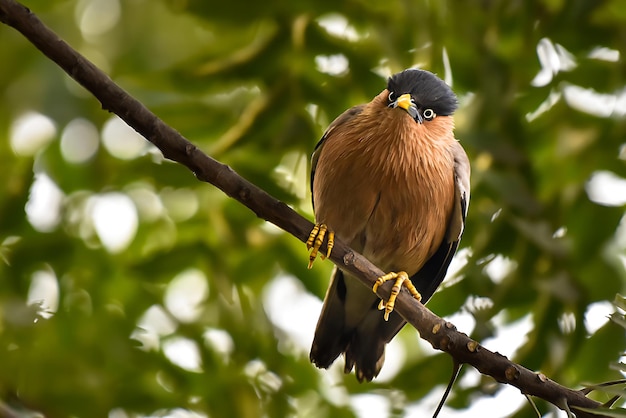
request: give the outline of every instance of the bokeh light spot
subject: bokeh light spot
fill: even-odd
[[[130,160],[142,155],[146,152],[148,146],[146,140],[118,117],[114,116],[105,123],[102,130],[102,136],[103,144],[109,153],[115,157],[125,160]]]
[[[146,310],[137,323],[137,327],[130,336],[130,338],[142,343],[142,349],[146,351],[155,350],[159,349],[160,345],[160,338],[171,334],[177,330],[177,324],[160,305],[152,305]]]
[[[169,215],[174,221],[181,222],[191,218],[197,211],[199,207],[199,204],[197,196],[192,190],[183,188],[177,189],[165,188],[160,194],[162,202]]]
[[[35,112],[27,112],[14,120],[10,128],[10,143],[14,153],[21,156],[32,156],[51,142],[56,135],[56,127],[52,119],[42,114]]]
[[[134,237],[138,226],[138,216],[137,211],[131,199],[126,195],[119,193],[109,193],[100,196],[94,197],[94,201],[91,214],[96,233],[104,246],[110,253],[117,253],[125,249],[130,243]]]
[[[172,315],[182,322],[192,322],[198,318],[201,312],[203,303],[207,298],[209,289],[206,277],[200,270],[194,269],[189,269],[178,274],[170,283],[166,291],[164,299],[165,306]]]
[[[82,33],[83,37],[87,38],[104,34],[113,28],[119,22],[121,14],[121,9],[119,0],[82,0],[77,5],[75,14],[77,25]]]
[[[98,150],[99,144],[99,134],[95,126],[90,122],[82,118],[78,118],[71,121],[62,132],[60,145],[62,155],[66,161],[77,164],[86,162],[92,158]]]
[[[25,211],[29,222],[35,229],[41,232],[49,232],[55,229],[61,220],[61,211],[64,195],[57,185],[53,182],[47,174],[43,173],[36,173],[34,182],[31,187],[28,200],[25,207]]]
[[[589,199],[595,203],[605,206],[621,206],[626,204],[626,179],[618,176],[614,173],[609,171],[598,171],[593,173],[591,177],[588,181],[585,188]]]
[[[197,345],[194,341],[187,338],[176,337],[163,342],[163,351],[166,357],[174,364],[188,371],[195,372],[202,372],[200,351]]]
[[[39,315],[43,318],[49,318],[57,311],[59,302],[59,288],[57,279],[54,273],[51,269],[46,270],[39,270],[33,273],[31,277],[31,282],[28,293],[27,300],[27,304],[31,305],[35,304],[39,305]]]
[[[348,60],[345,55],[341,54],[335,54],[333,55],[316,55],[315,60],[317,70],[323,73],[334,76],[341,76],[347,74],[349,68],[349,64]]]

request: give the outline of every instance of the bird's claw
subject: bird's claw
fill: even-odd
[[[385,302],[382,298],[378,307],[379,310],[384,310],[384,317],[385,321],[388,321],[390,313],[393,311],[396,299],[403,284],[407,288],[413,297],[419,301],[421,301],[422,297],[409,278],[407,273],[403,271],[399,272],[390,272],[378,278],[373,287],[374,294],[376,293],[379,287],[384,283],[390,280],[395,280],[389,299]]]
[[[323,224],[316,224],[312,230],[306,243],[308,249],[312,249],[309,258],[308,269],[312,268],[313,263],[318,255],[319,250],[323,243],[324,239],[328,232],[327,243],[327,248],[326,253],[320,255],[322,259],[329,257],[334,245],[334,231],[328,229],[327,225]]]

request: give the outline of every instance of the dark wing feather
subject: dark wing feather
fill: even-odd
[[[320,140],[316,145],[311,157],[311,166],[310,183],[311,195],[313,210],[315,207],[313,193],[314,178],[317,164],[319,157],[323,149],[323,146],[326,140],[336,127],[350,120],[355,116],[362,112],[365,105],[358,105],[347,110],[337,117],[329,126]]]
[[[422,297],[421,302],[424,304],[429,300],[443,280],[452,259],[458,246],[458,241],[450,242],[444,240],[436,252],[425,264],[419,271],[410,278],[412,282],[418,290]]]

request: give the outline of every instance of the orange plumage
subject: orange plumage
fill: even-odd
[[[452,114],[456,107],[456,97],[445,83],[429,72],[418,70],[407,70],[390,78],[387,88],[368,103],[348,110],[331,124],[314,153],[311,182],[316,222],[327,225],[341,239],[385,271],[405,271],[426,302],[442,281],[462,233],[469,197],[469,164],[464,151],[454,137]],[[342,351],[346,358],[346,373],[355,366],[359,381],[373,379],[379,372],[384,359],[384,347],[406,322],[394,311],[387,322],[377,308],[378,298],[372,291],[345,273],[335,270],[318,324],[310,356],[318,367],[328,367]]]

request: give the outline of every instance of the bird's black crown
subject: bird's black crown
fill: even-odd
[[[416,69],[408,69],[389,77],[387,89],[393,96],[394,100],[403,94],[410,94],[418,108],[423,109],[431,108],[438,115],[446,116],[453,114],[458,105],[457,97],[446,83],[434,74],[428,71]]]

